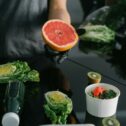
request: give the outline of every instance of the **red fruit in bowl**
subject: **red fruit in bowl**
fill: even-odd
[[[93,96],[96,97],[97,97],[102,94],[105,90],[103,87],[96,87],[93,91]]]

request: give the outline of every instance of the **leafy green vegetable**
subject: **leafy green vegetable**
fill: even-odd
[[[115,38],[115,32],[108,28],[107,26],[103,25],[87,25],[83,27],[86,31],[84,34],[80,36],[80,39],[86,41],[87,41],[90,42],[88,41],[99,43],[111,43]]]
[[[19,80],[24,82],[28,81],[32,81],[39,82],[40,78],[39,80],[39,75],[38,71],[34,70],[31,70],[31,69],[28,64],[27,62],[19,61],[15,61],[13,62],[9,62],[5,64],[0,65],[0,83],[7,83],[12,80]]]
[[[46,102],[44,106],[45,113],[47,117],[51,120],[52,124],[66,124],[68,115],[71,113],[73,107],[71,99],[65,94],[59,91],[49,91],[51,92],[47,92],[45,95]]]
[[[106,90],[101,94],[100,98],[103,99],[110,99],[116,97],[116,92],[115,92],[112,90]]]

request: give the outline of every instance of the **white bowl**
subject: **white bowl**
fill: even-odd
[[[115,114],[117,109],[118,101],[120,94],[120,90],[116,87],[112,85],[105,83],[100,83],[96,84],[92,84],[88,86],[85,88],[86,98],[86,104],[87,112],[92,115],[98,117],[109,117]],[[99,86],[101,86],[105,88],[106,89],[111,89],[116,92],[117,96],[116,94],[116,97],[109,99],[101,99],[95,98],[89,95],[89,91],[90,92],[95,88]]]

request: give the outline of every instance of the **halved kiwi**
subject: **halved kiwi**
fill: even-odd
[[[115,118],[111,117],[106,117],[108,118],[104,118],[102,121],[102,126],[120,126],[120,125],[119,121]]]
[[[101,80],[101,74],[100,74],[96,72],[90,71],[92,72],[88,72],[87,74],[89,82],[90,83],[99,83]]]

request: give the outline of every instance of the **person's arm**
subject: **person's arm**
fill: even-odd
[[[59,19],[63,20],[68,23],[71,23],[70,17],[69,13],[67,9],[67,0],[50,0],[49,7],[49,19]]]

